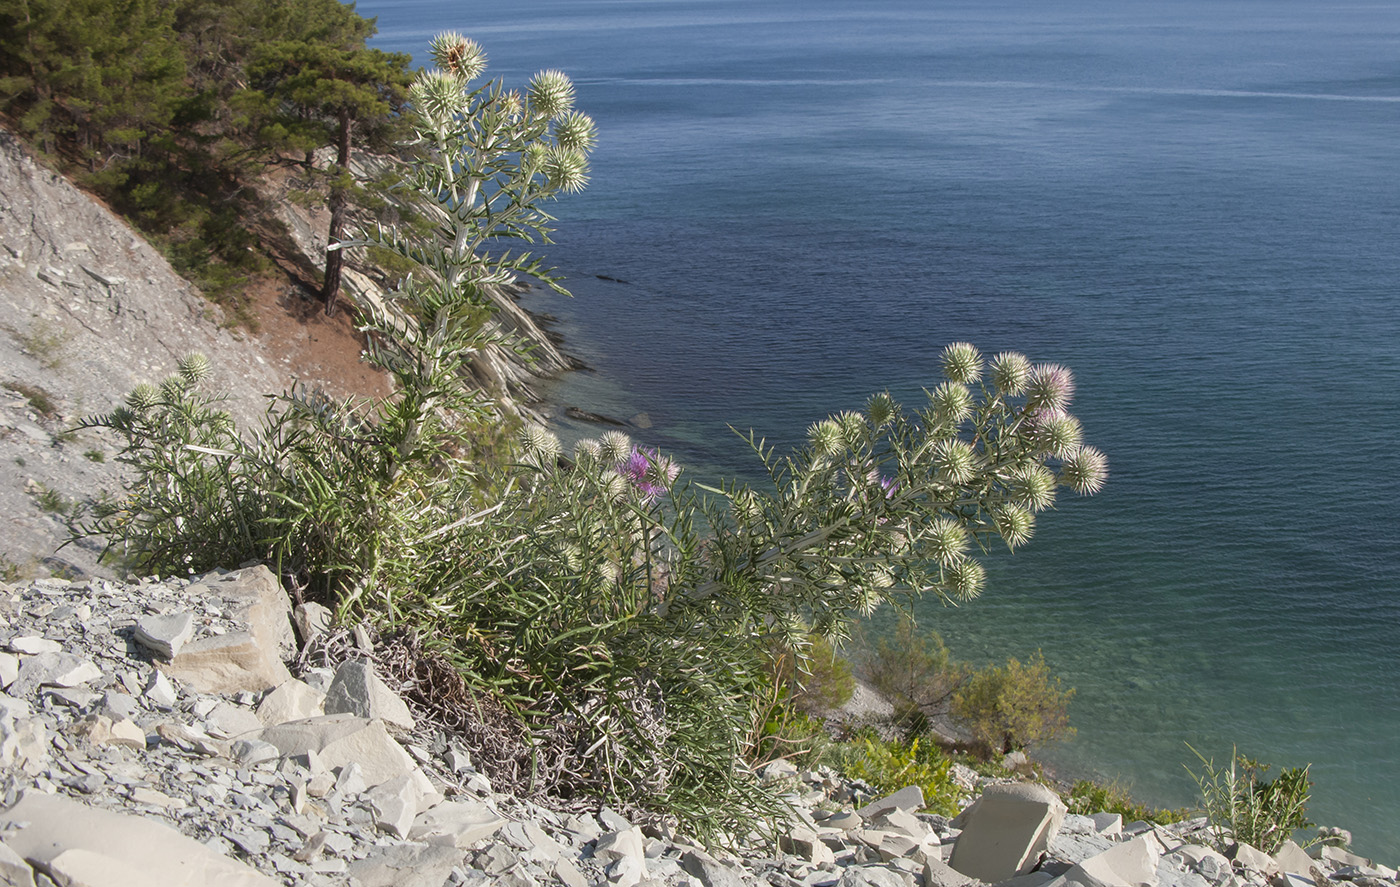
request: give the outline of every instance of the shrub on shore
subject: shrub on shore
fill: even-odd
[[[281,397],[259,431],[245,436],[199,387],[208,363],[191,357],[162,385],[137,388],[117,411],[87,421],[116,432],[134,479],[124,498],[100,504],[83,532],[106,534],[145,570],[185,573],[256,558],[274,564],[296,593],[329,599],[342,619],[364,619],[459,673],[464,688],[510,713],[529,753],[498,785],[527,793],[603,795],[680,814],[702,835],[741,835],[781,802],[742,765],[774,752],[763,738],[774,695],[773,648],[808,651],[808,636],[842,639],[854,620],[887,603],[904,609],[919,595],[960,602],[979,595],[986,575],[973,550],[1024,544],[1061,486],[1088,495],[1104,483],[1105,463],[1067,411],[1074,387],[1068,370],[1007,352],[988,359],[964,342],[942,352],[943,379],[915,409],[876,393],[861,411],[843,411],[810,427],[806,446],[782,455],[751,434],[748,441],[769,479],[764,484],[692,482],[671,460],[615,431],[565,452],[552,433],[528,427],[512,462],[482,463],[471,458],[473,438],[492,418],[489,404],[464,381],[463,360],[490,340],[481,323],[499,284],[523,272],[555,283],[530,256],[491,250],[502,241],[547,236],[543,201],[583,185],[593,123],[572,110],[572,87],[559,72],[543,72],[524,93],[470,83],[481,71],[479,46],[449,34],[433,42],[440,69],[421,75],[412,92],[424,151],[411,183],[438,208],[445,236],[429,243],[388,228],[356,241],[395,253],[416,267],[385,304],[364,307],[370,360],[395,376],[395,394],[370,402],[336,402],[300,390]],[[902,752],[911,767],[941,767],[913,744]]]

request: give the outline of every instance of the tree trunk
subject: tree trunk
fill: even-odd
[[[330,190],[329,203],[331,214],[328,239],[328,247],[323,286],[321,295],[325,305],[325,313],[329,316],[333,314],[339,292],[343,263],[343,250],[329,248],[340,241],[343,236],[348,204],[348,187],[343,180],[349,173],[351,116],[348,108],[342,108],[339,117],[337,168]]]

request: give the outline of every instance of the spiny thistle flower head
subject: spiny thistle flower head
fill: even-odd
[[[412,105],[427,121],[436,126],[444,125],[456,115],[464,110],[465,100],[461,82],[453,75],[443,70],[421,70],[410,88],[409,98]]]
[[[497,108],[499,113],[513,121],[518,119],[524,112],[524,100],[520,92],[516,90],[511,90],[501,95],[497,101]]]
[[[880,589],[884,589],[893,587],[895,583],[895,577],[893,572],[886,566],[878,565],[871,569],[868,577],[869,583],[873,588]]]
[[[928,394],[929,400],[935,416],[939,421],[956,424],[960,423],[970,416],[973,405],[973,398],[971,392],[963,382],[949,381],[941,384]]]
[[[1040,364],[1033,368],[1026,388],[1027,406],[1031,408],[1044,407],[1054,409],[1065,409],[1074,397],[1074,382],[1072,374],[1068,368],[1055,364]]]
[[[751,523],[759,520],[762,516],[762,511],[758,496],[750,489],[746,487],[734,491],[730,496],[733,512],[740,521]]]
[[[560,71],[551,69],[540,72],[531,80],[528,90],[529,102],[533,111],[549,119],[555,119],[565,114],[572,109],[575,98],[574,86],[568,76]]]
[[[1082,439],[1082,428],[1076,418],[1060,409],[1052,408],[1038,408],[1028,415],[1023,427],[1036,449],[1063,458],[1080,446]]]
[[[991,367],[991,378],[998,391],[1005,396],[1018,396],[1024,393],[1031,377],[1031,364],[1025,356],[1016,352],[1003,352],[993,359]]]
[[[629,479],[613,470],[605,475],[602,481],[601,491],[606,498],[615,502],[624,502],[628,497],[631,490]]]
[[[1061,466],[1060,481],[1082,495],[1092,495],[1101,489],[1107,479],[1107,460],[1103,453],[1092,447],[1085,446],[1066,457]]]
[[[1016,470],[1011,477],[1010,491],[1015,500],[1025,507],[1033,511],[1043,510],[1054,504],[1057,482],[1055,475],[1042,465],[1037,464]]]
[[[946,567],[960,562],[964,557],[969,543],[967,530],[958,522],[948,517],[940,517],[935,520],[927,531],[927,549],[934,560],[939,564]]]
[[[633,450],[633,443],[628,435],[620,431],[608,431],[599,440],[601,458],[613,463],[618,463],[630,458]]]
[[[971,446],[963,441],[954,439],[940,442],[935,448],[935,463],[945,476],[948,481],[954,484],[964,484],[971,480],[976,470],[977,460],[975,453]]]
[[[582,191],[588,184],[588,164],[586,156],[579,151],[559,146],[553,146],[544,154],[540,168],[551,186],[566,193],[576,193]]]
[[[557,436],[543,427],[535,425],[529,425],[521,432],[521,444],[524,455],[533,463],[542,467],[552,464],[557,458],[561,451],[561,445]]]
[[[971,344],[964,342],[957,342],[947,346],[942,353],[941,361],[944,374],[951,381],[967,385],[978,381],[981,377],[983,366],[980,352]]]
[[[656,450],[647,448],[634,448],[625,460],[621,460],[616,467],[617,473],[628,480],[641,495],[642,500],[648,504],[666,493],[678,474],[679,468],[673,461],[660,455]]]
[[[458,33],[449,31],[436,35],[430,43],[430,52],[437,67],[442,70],[451,74],[464,84],[481,75],[485,71],[487,59],[483,48],[475,41],[464,37]]]
[[[841,426],[835,419],[828,418],[812,425],[808,431],[808,442],[815,454],[824,457],[834,457],[844,451],[845,444]]]
[[[159,403],[161,395],[160,390],[150,383],[140,383],[129,392],[126,398],[126,402],[129,407],[137,412],[144,412],[151,409]]]
[[[1033,534],[1035,521],[1034,514],[1028,509],[1012,503],[1005,503],[994,511],[994,521],[998,531],[1009,547],[1013,549],[1029,540]]]
[[[574,449],[574,459],[581,464],[586,464],[598,461],[602,458],[602,444],[596,439],[583,439],[576,443]]]
[[[887,392],[882,392],[872,396],[867,402],[866,411],[870,421],[875,427],[881,427],[894,419],[898,412],[898,405],[894,398]]]
[[[945,575],[953,597],[962,601],[970,600],[979,596],[985,584],[986,575],[984,567],[977,561],[970,559],[964,559],[948,568]]]
[[[555,140],[560,147],[583,154],[590,152],[596,143],[597,131],[594,121],[584,113],[575,110],[567,113],[558,119],[554,125]]]
[[[867,421],[864,414],[854,411],[845,411],[834,417],[840,428],[843,441],[846,447],[853,449],[861,445],[867,434]]]
[[[179,361],[178,368],[179,374],[185,378],[190,384],[195,384],[207,378],[212,371],[210,361],[203,353],[194,352],[188,354]]]
[[[160,392],[163,399],[168,403],[178,402],[188,390],[190,383],[184,376],[177,373],[166,377],[160,384]]]

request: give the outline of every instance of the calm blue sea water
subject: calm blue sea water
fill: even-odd
[[[1187,742],[1223,761],[1232,747],[1283,766],[1313,762],[1314,819],[1351,826],[1361,850],[1400,862],[1400,302],[1400,4],[1255,0],[740,2],[729,0],[561,0],[455,6],[423,0],[368,0],[359,11],[380,17],[380,46],[422,56],[431,33],[452,27],[484,42],[495,74],[517,84],[544,66],[569,71],[602,132],[590,191],[558,205],[561,224],[549,257],[571,277],[576,299],[535,301],[561,317],[570,348],[597,370],[568,377],[553,396],[601,413],[651,415],[650,438],[704,474],[747,470],[745,447],[726,426],[752,427],[775,441],[796,441],[810,421],[885,387],[911,398],[934,379],[940,346],[956,339],[1070,364],[1079,379],[1078,415],[1112,464],[1110,485],[1095,499],[1064,501],[1020,554],[994,558],[989,592],[972,606],[923,613],[962,657],[987,661],[1040,650],[1078,694],[1071,714],[1079,736],[1044,753],[1064,770],[1122,778],[1155,803],[1190,804]]]

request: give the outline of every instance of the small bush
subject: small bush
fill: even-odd
[[[84,452],[84,457],[90,461],[97,463],[104,463],[106,458],[105,452],[101,449],[93,448]]]
[[[1116,782],[1104,784],[1089,780],[1080,780],[1075,783],[1064,799],[1070,813],[1086,815],[1096,813],[1117,813],[1123,817],[1124,822],[1144,821],[1165,825],[1181,821],[1186,817],[1188,811],[1152,808],[1134,801],[1126,788]]]
[[[1038,651],[1026,664],[1012,657],[1005,666],[993,666],[973,673],[953,696],[952,714],[966,724],[984,753],[991,755],[1022,749],[1072,735],[1073,729],[1069,727],[1067,708],[1074,691],[1062,689],[1060,679],[1051,677],[1042,654]]]
[[[854,691],[855,682],[850,665],[829,641],[817,635],[811,635],[804,649],[796,650],[780,647],[774,658],[775,680],[785,688],[789,702],[804,714],[816,716],[829,714],[849,701]]]
[[[897,718],[911,735],[925,731],[929,719],[948,713],[953,695],[968,677],[969,669],[965,664],[954,661],[940,634],[935,630],[921,635],[912,619],[902,617],[892,637],[881,637],[872,650],[867,642],[862,664],[867,679],[895,705]]]
[[[51,417],[57,414],[58,409],[50,394],[43,388],[22,383],[6,383],[4,387],[26,398],[30,405],[36,412],[45,417]]]
[[[952,760],[932,744],[922,743],[916,738],[907,742],[882,740],[868,735],[842,745],[839,768],[847,777],[864,781],[881,794],[888,794],[912,785],[918,785],[924,794],[925,809],[946,816],[955,816],[959,811],[961,790],[951,776]]]
[[[1229,769],[1221,769],[1188,744],[1188,748],[1202,761],[1203,769],[1199,774],[1188,769],[1199,788],[1202,808],[1215,831],[1217,847],[1223,851],[1232,841],[1246,843],[1271,855],[1298,830],[1313,827],[1306,817],[1306,806],[1310,796],[1309,765],[1282,770],[1276,779],[1268,782],[1262,778],[1271,767],[1246,757],[1233,750]],[[1315,839],[1304,844],[1316,843]]]

